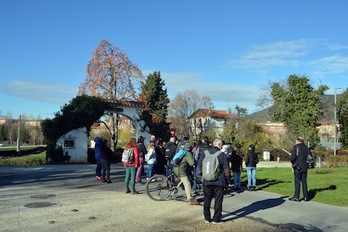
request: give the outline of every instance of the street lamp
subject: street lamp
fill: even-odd
[[[335,88],[334,91],[334,156],[336,156],[336,147],[337,133],[336,122],[337,106],[336,101],[337,103],[337,93],[336,95],[337,90],[342,89],[340,88]]]

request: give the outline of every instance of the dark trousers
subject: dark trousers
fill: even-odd
[[[96,176],[101,177],[101,175],[102,165],[100,159],[97,159],[96,162],[97,163],[96,166]]]
[[[221,221],[222,211],[222,207],[224,190],[223,186],[211,185],[204,185],[203,189],[204,197],[204,216],[205,220],[210,221],[211,221],[211,215],[210,208],[212,199],[215,198],[214,209],[214,214],[212,219],[215,223]]]
[[[102,169],[102,175],[105,180],[110,180],[110,161],[108,160],[101,159]]]
[[[307,180],[307,172],[299,172],[301,171],[296,169],[294,172],[295,191],[294,197],[299,198],[300,198],[300,183],[302,183],[303,197],[308,199],[308,195]]]

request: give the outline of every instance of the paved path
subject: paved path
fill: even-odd
[[[233,192],[225,195],[223,207],[223,219],[227,222],[222,225],[207,225],[203,223],[202,206],[188,206],[185,201],[181,202],[180,199],[184,199],[184,192],[179,192],[177,201],[156,202],[149,199],[146,194],[136,195],[129,195],[124,192],[124,168],[118,164],[112,164],[112,177],[113,183],[109,184],[96,182],[94,178],[95,165],[54,165],[19,167],[0,167],[0,231],[209,231],[214,230],[215,232],[236,230],[241,231],[348,231],[348,208],[342,208],[312,202],[291,202],[287,200],[288,196],[282,196],[262,191],[251,192],[243,191],[239,193]],[[137,187],[143,194],[145,189],[144,184]],[[202,196],[197,196],[198,200],[202,200]],[[286,167],[290,164],[282,164]]]

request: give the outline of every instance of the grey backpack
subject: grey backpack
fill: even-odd
[[[202,176],[204,180],[211,181],[217,181],[221,173],[218,157],[218,156],[221,152],[220,150],[214,153],[215,154],[210,154],[208,150],[205,150],[204,152],[205,156],[202,163]]]

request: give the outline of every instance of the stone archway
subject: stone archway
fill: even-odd
[[[138,115],[139,110],[143,109],[144,107],[144,103],[135,101],[121,100],[113,100],[109,99],[105,100],[102,100],[108,103],[108,106],[106,111],[110,113],[115,113],[123,115],[129,118],[132,122],[135,128],[135,134],[137,139],[140,136],[144,136],[142,137],[150,139],[150,135],[148,132],[149,130],[146,126],[146,130],[143,130],[145,123],[143,120],[139,120]]]

